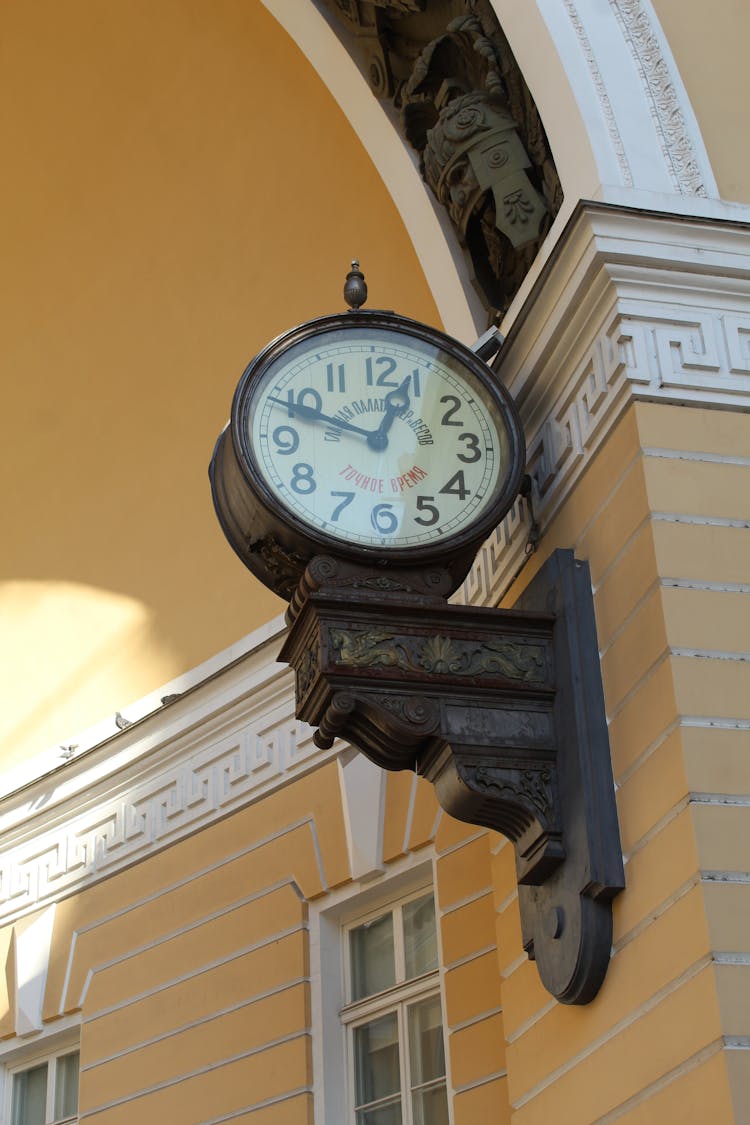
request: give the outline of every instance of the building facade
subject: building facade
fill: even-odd
[[[217,3],[23,5],[4,8],[5,214],[6,530],[0,602],[4,625],[0,912],[0,1121],[20,1125],[54,1122],[303,1123],[560,1123],[742,1122],[750,1117],[750,512],[750,158],[739,140],[750,85],[742,53],[750,15],[729,0],[707,10],[675,0],[547,0],[385,4],[223,0]],[[381,771],[344,743],[323,751],[295,715],[291,674],[278,662],[285,608],[232,557],[212,513],[205,469],[242,367],[266,341],[296,323],[341,307],[340,286],[352,255],[363,261],[372,303],[436,324],[470,344],[495,324],[505,337],[496,366],[524,419],[534,512],[521,498],[482,550],[457,599],[469,604],[512,606],[555,547],[571,548],[590,565],[626,881],[614,904],[613,959],[599,995],[587,1006],[562,1006],[546,992],[522,947],[513,848],[501,835],[449,818],[422,777]],[[517,178],[481,171],[473,141],[444,143],[433,175],[421,114],[448,137],[461,98],[482,94]],[[506,214],[534,214],[533,236],[525,241],[500,223]]]

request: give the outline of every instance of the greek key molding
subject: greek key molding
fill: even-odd
[[[672,67],[665,56],[663,36],[657,30],[651,13],[647,12],[641,0],[610,0],[614,12],[623,30],[624,36],[639,69],[650,104],[657,133],[677,191],[681,194],[706,198],[708,196],[699,162],[686,120],[681,94],[677,91]]]
[[[132,727],[107,742],[107,751],[119,742],[130,741],[129,766],[102,771],[100,748],[93,748],[90,762],[69,763],[79,769],[80,793],[47,810],[41,802],[51,788],[49,775],[40,779],[26,796],[29,812],[19,827],[5,834],[0,862],[0,924],[5,924],[41,906],[60,899],[159,851],[164,847],[257,800],[283,783],[312,769],[332,755],[314,746],[310,727],[296,719],[292,676],[274,664],[278,641],[263,653],[265,667],[273,669],[273,692],[260,683],[258,692],[235,675],[231,694],[221,676],[200,688],[197,708],[188,696],[166,712],[156,712],[138,724],[135,737]]]
[[[519,402],[527,436],[527,468],[531,478],[535,516],[544,530],[629,404],[641,400],[750,411],[750,232],[744,227],[670,217],[636,218],[631,212],[585,204],[567,236],[573,259],[598,258],[599,278],[589,276],[581,290],[566,280],[555,293],[555,270],[529,298],[523,323],[512,331],[499,369]],[[497,604],[523,563],[530,525],[521,498],[483,546],[455,601],[476,605]],[[566,323],[576,314],[588,329],[576,337],[577,351],[564,338]],[[605,318],[597,324],[592,310],[606,291],[611,297]],[[556,264],[567,279],[570,263],[564,248]],[[631,258],[622,262],[625,223]],[[545,346],[544,359],[534,360],[534,351],[541,349]]]

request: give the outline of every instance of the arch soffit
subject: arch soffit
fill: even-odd
[[[527,0],[521,6],[513,0],[491,1],[538,107],[552,148],[565,197],[551,232],[514,302],[511,319],[580,198],[698,214],[719,194],[694,113],[650,0]],[[313,0],[305,0],[291,7],[286,0],[261,0],[265,7],[294,41],[323,80],[369,153],[406,226],[447,331],[469,343],[484,330],[486,314],[472,287],[469,274],[449,224],[419,175],[416,158],[404,143],[348,53]]]

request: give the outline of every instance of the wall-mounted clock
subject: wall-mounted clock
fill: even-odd
[[[288,598],[308,561],[316,554],[329,554],[377,566],[440,566],[449,569],[458,586],[480,543],[507,512],[518,492],[524,469],[525,448],[522,428],[512,398],[487,365],[466,347],[437,330],[394,313],[356,309],[303,323],[272,342],[249,363],[235,391],[230,422],[218,441],[210,471],[214,501],[225,534],[245,564],[275,591]]]

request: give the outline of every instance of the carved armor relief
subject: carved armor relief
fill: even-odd
[[[488,310],[490,322],[498,320],[507,309],[530,266],[562,202],[562,190],[541,120],[489,0],[357,0],[321,0],[331,15],[338,34],[368,80],[373,93],[386,104],[405,141],[419,154],[420,173],[440,205],[444,208],[470,262],[475,285]]]

